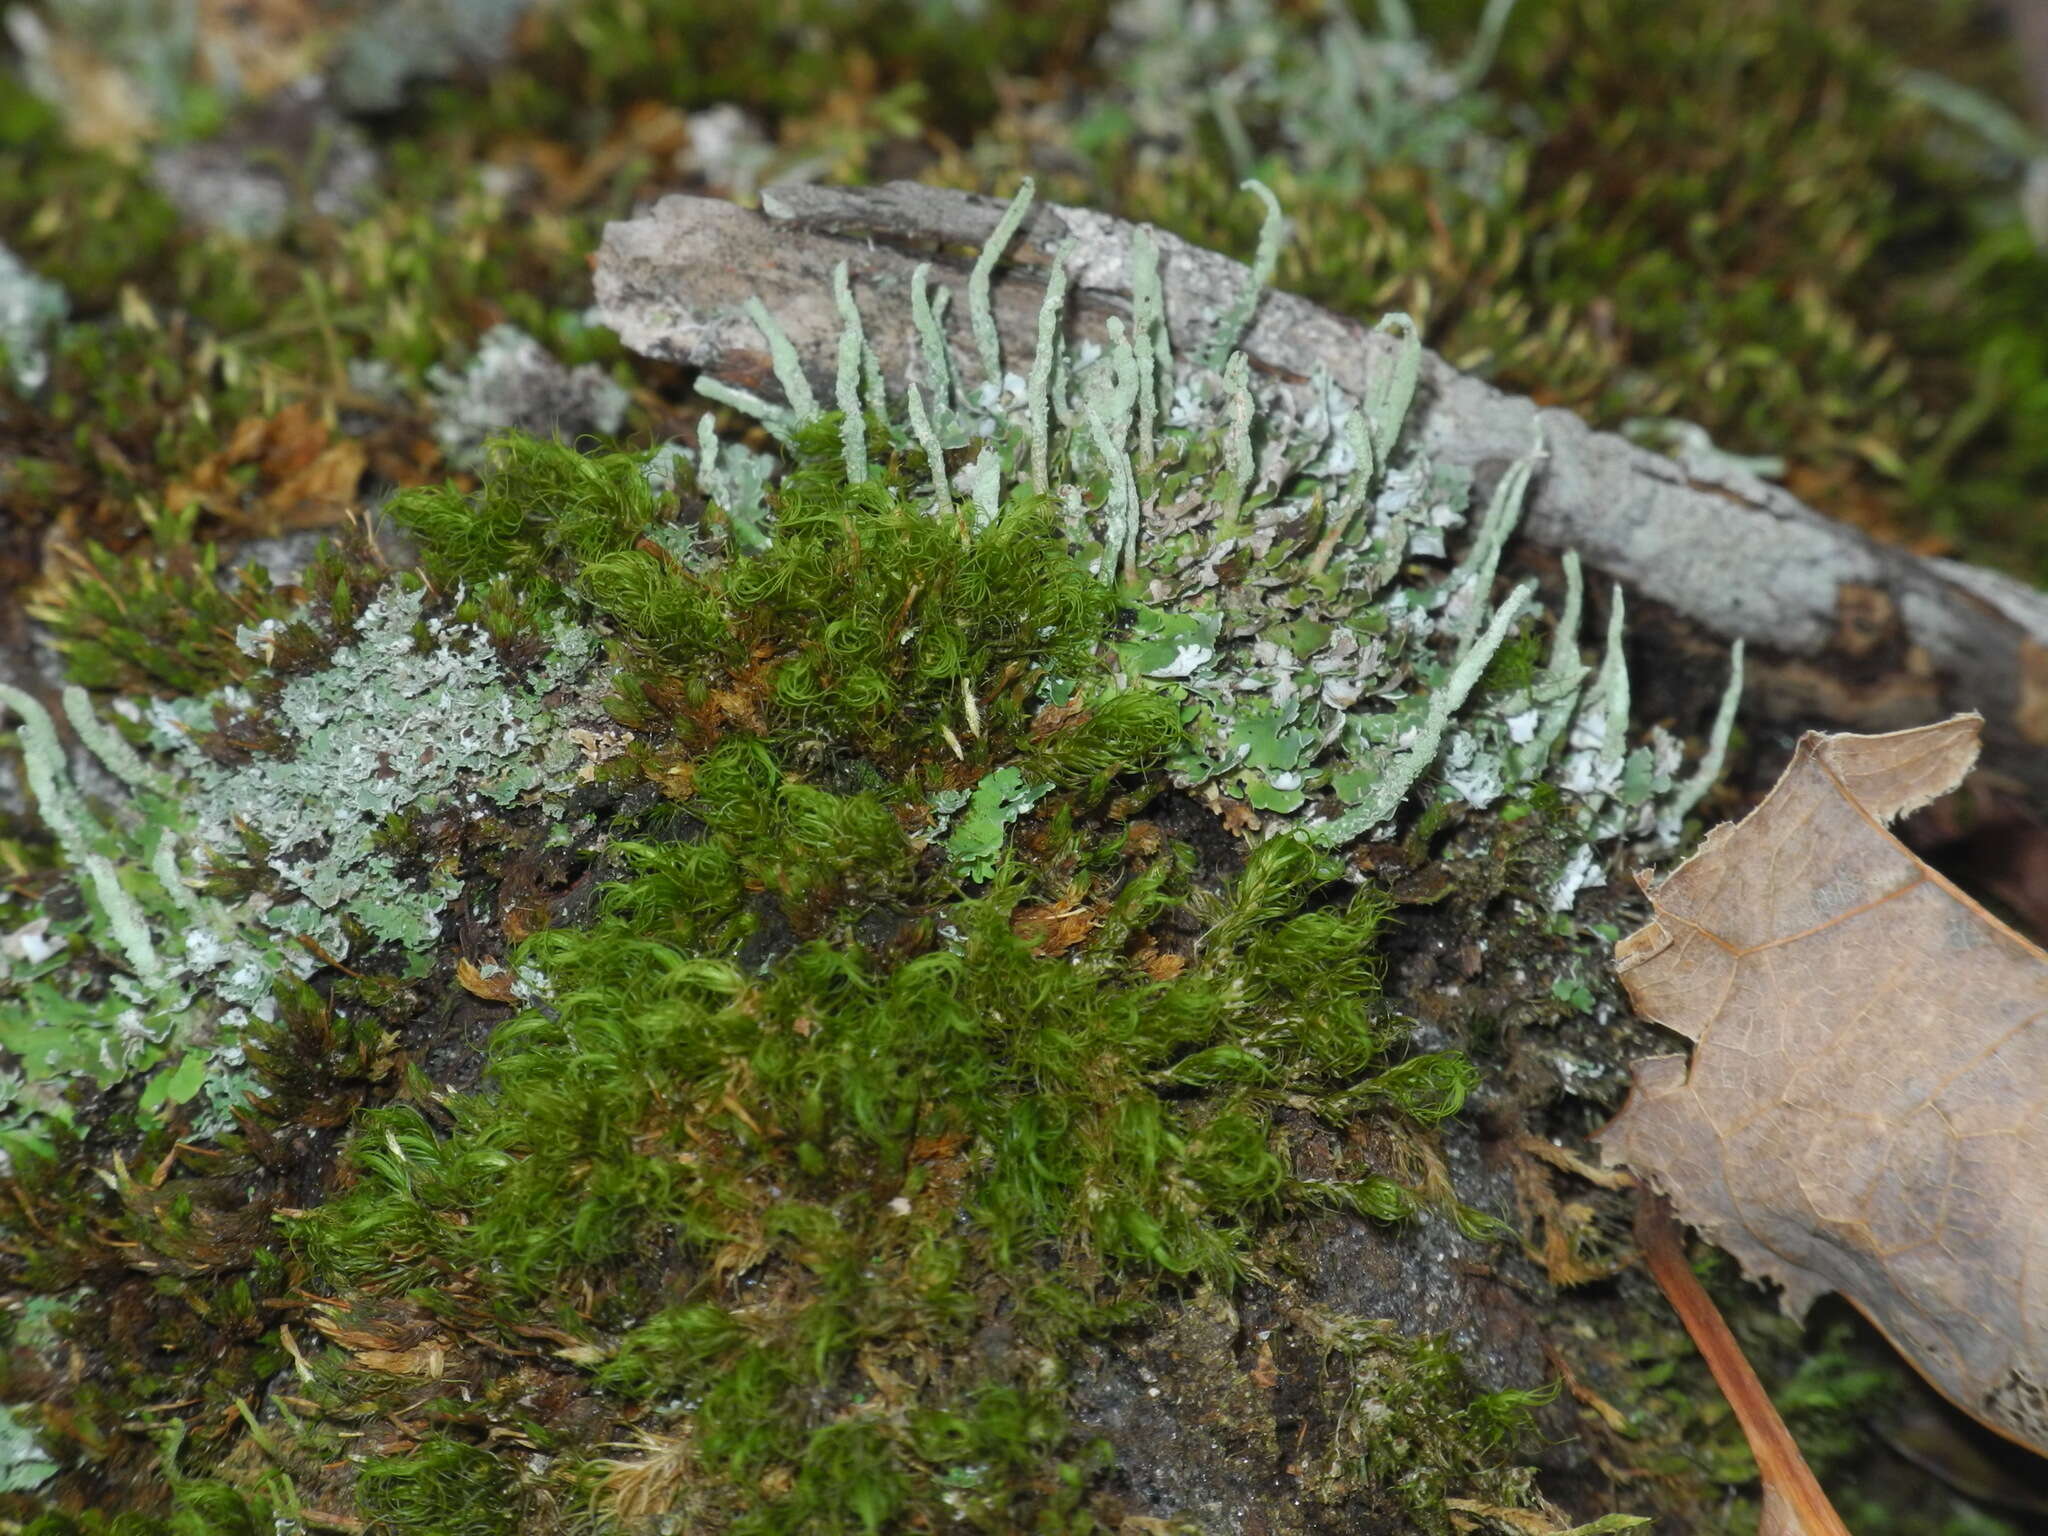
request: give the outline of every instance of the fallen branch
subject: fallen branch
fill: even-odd
[[[1439,465],[1470,470],[1482,495],[1540,430],[1550,455],[1531,492],[1522,533],[1538,544],[1565,550],[1717,636],[1767,652],[1750,706],[1770,717],[1867,729],[1896,728],[1972,709],[1986,716],[1986,764],[2048,804],[2048,598],[1996,572],[1911,555],[1822,516],[1786,491],[1716,457],[1667,458],[1590,427],[1576,415],[1504,393],[1426,352],[1410,423]],[[714,200],[672,195],[640,218],[608,225],[595,270],[599,314],[633,349],[777,397],[770,355],[743,306],[756,296],[778,317],[815,387],[829,391],[841,321],[832,299],[831,269],[846,260],[886,377],[905,378],[917,344],[902,317],[913,269],[928,262],[933,287],[955,289],[954,314],[964,314],[968,264],[1003,209],[999,202],[906,182],[872,189],[771,188],[759,213]],[[1006,358],[1029,357],[1052,248],[1069,239],[1070,329],[1075,338],[1102,338],[1108,317],[1130,315],[1130,224],[1093,211],[1039,205],[1025,222],[991,291]],[[1304,386],[1318,368],[1356,396],[1395,362],[1395,339],[1287,293],[1266,294],[1242,343],[1256,369],[1285,386]],[[1157,232],[1168,328],[1177,350],[1197,347],[1246,284],[1246,266]],[[948,342],[965,377],[982,375],[963,324],[948,325]]]

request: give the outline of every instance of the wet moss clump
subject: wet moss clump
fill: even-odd
[[[250,683],[266,670],[311,670],[352,636],[354,592],[383,578],[374,552],[359,535],[325,542],[296,583],[278,583],[260,566],[222,572],[218,544],[196,538],[198,508],[152,514],[146,520],[149,536],[143,547],[118,555],[96,542],[87,544],[74,568],[46,583],[34,607],[47,624],[73,684],[96,691],[172,696],[204,694],[229,685]],[[236,635],[253,631],[272,637],[261,658],[237,643]]]
[[[897,763],[928,757],[947,731],[986,743],[1013,742],[1033,692],[1048,678],[1087,669],[1112,617],[1114,596],[1073,561],[1050,498],[1019,496],[997,522],[973,534],[913,507],[884,481],[848,485],[832,448],[792,474],[779,489],[772,547],[726,560],[691,559],[643,537],[660,505],[633,455],[588,459],[564,446],[527,442],[506,453],[475,497],[444,488],[409,493],[392,504],[392,517],[425,541],[425,568],[438,583],[483,583],[480,606],[504,583],[545,606],[575,599],[609,624],[624,671],[612,713],[639,731],[682,718],[685,740],[713,740],[726,723],[748,720],[777,739]],[[830,423],[810,435],[814,446],[832,440]]]
[[[77,1515],[50,1512],[38,1515],[19,1527],[23,1536],[273,1536],[284,1516],[267,1500],[218,1481],[195,1479],[176,1483],[177,1510],[164,1517],[136,1514],[109,1514],[90,1511]]]
[[[1028,497],[972,536],[905,503],[887,475],[853,484],[828,460],[798,471],[781,496],[774,549],[697,574],[656,554],[588,545],[579,561],[548,531],[499,556],[550,574],[558,601],[608,611],[622,640],[619,712],[634,719],[668,808],[610,851],[620,872],[587,924],[535,934],[508,958],[525,1011],[492,1034],[485,1091],[369,1112],[349,1142],[345,1193],[291,1224],[295,1246],[325,1283],[507,1340],[541,1317],[641,1439],[642,1455],[591,1459],[596,1508],[691,1508],[738,1531],[1097,1528],[1103,1449],[1065,1413],[1063,1351],[1076,1340],[1135,1324],[1193,1284],[1230,1289],[1271,1262],[1270,1235],[1290,1213],[1339,1207],[1397,1219],[1424,1197],[1370,1167],[1340,1179],[1299,1177],[1289,1150],[1295,1123],[1378,1113],[1417,1132],[1456,1111],[1472,1078],[1461,1057],[1411,1054],[1380,997],[1375,941],[1387,902],[1298,839],[1273,839],[1222,885],[1198,876],[1195,850],[1140,816],[1182,731],[1171,707],[1031,708],[1032,690],[1054,672],[1085,694],[1112,605]],[[1024,763],[1053,777],[986,881],[964,879],[934,848],[922,791],[971,760],[976,771]],[[427,565],[458,560],[475,525],[425,496],[399,512],[427,537]],[[1461,1488],[1496,1476],[1513,1438],[1502,1434],[1440,1469]],[[509,477],[564,468],[523,444],[501,466]],[[400,1463],[369,1463],[359,1495],[400,1485]],[[1472,1389],[1431,1378],[1456,1411]],[[677,699],[665,741],[651,710]]]
[[[421,1443],[405,1456],[366,1467],[357,1482],[358,1502],[364,1513],[383,1527],[397,1531],[430,1531],[447,1536],[510,1536],[518,1519],[512,1476],[489,1452],[460,1440],[439,1435]]]

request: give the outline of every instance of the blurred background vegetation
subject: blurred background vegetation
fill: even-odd
[[[51,0],[11,10],[0,110],[0,237],[25,268],[64,287],[71,322],[52,338],[47,380],[0,405],[0,502],[22,530],[59,522],[115,539],[140,532],[136,505],[196,505],[234,530],[267,531],[438,470],[435,380],[464,365],[492,324],[516,323],[568,364],[599,363],[635,392],[622,435],[638,442],[673,432],[683,391],[584,323],[588,253],[603,222],[666,190],[707,190],[748,200],[775,178],[857,182],[908,176],[1004,194],[1029,172],[1052,197],[1103,207],[1248,256],[1258,213],[1237,183],[1254,174],[1276,189],[1295,226],[1278,281],[1359,317],[1410,309],[1439,351],[1500,384],[1655,439],[1667,417],[1700,423],[1725,450],[1779,460],[1788,485],[1820,508],[1891,538],[2039,577],[2048,567],[2048,337],[2039,325],[2048,279],[2035,228],[2048,172],[2028,120],[2026,65],[2003,12],[1978,0],[1551,0],[1337,3],[1333,0],[1050,0],[1004,5],[947,0],[381,0],[276,0],[254,7]],[[283,449],[231,431],[297,402],[331,428],[342,410],[365,412],[322,484],[278,488],[337,444],[308,425]]]

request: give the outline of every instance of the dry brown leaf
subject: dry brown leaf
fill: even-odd
[[[1627,1415],[1593,1388],[1582,1378],[1569,1359],[1547,1342],[1543,1347],[1546,1359],[1573,1398],[1596,1415],[1611,1434],[1623,1438],[1633,1438],[1635,1429]],[[1616,1476],[1615,1481],[1627,1481],[1628,1477]]]
[[[1885,824],[1955,786],[1975,762],[1981,719],[1963,715],[1940,724],[1879,736],[1807,735],[1773,793],[1742,822],[1714,829],[1695,856],[1649,892],[1655,920],[1617,946],[1618,969],[1638,1011],[1694,1041],[1694,1054],[1637,1061],[1632,1097],[1600,1138],[1607,1161],[1626,1164],[1669,1195],[1679,1214],[1758,1277],[1778,1283],[1786,1311],[1798,1317],[1821,1292],[1837,1290],[1877,1324],[1937,1389],[1995,1430],[2048,1452],[2048,1027],[2048,956],[1999,923],[1886,832]]]
[[[458,957],[455,969],[458,983],[472,995],[484,1000],[508,1005],[516,1000],[512,988],[513,978],[510,972],[501,969],[494,974],[486,976],[480,967],[466,957]]]
[[[127,70],[101,57],[91,44],[50,28],[43,17],[23,7],[9,15],[11,37],[33,76],[38,74],[57,87],[69,138],[80,147],[100,150],[129,163],[138,157],[141,144],[158,130],[148,93]]]
[[[386,1335],[348,1327],[322,1315],[315,1315],[312,1320],[314,1327],[334,1343],[353,1352],[368,1350],[386,1349],[396,1344],[396,1340]]]
[[[1624,1190],[1634,1187],[1634,1179],[1624,1172],[1594,1165],[1570,1149],[1533,1135],[1526,1134],[1517,1138],[1514,1144],[1518,1151],[1607,1190]]]
[[[264,504],[276,526],[289,529],[330,526],[354,502],[358,486],[367,465],[367,455],[361,443],[345,440],[331,444],[303,467],[290,474],[264,496]]]
[[[1077,698],[1064,704],[1043,706],[1033,717],[1028,730],[1032,742],[1041,742],[1062,729],[1085,720],[1091,712],[1088,706]]]
[[[1152,979],[1158,981],[1168,981],[1181,974],[1187,966],[1187,957],[1182,954],[1163,952],[1149,946],[1140,950],[1134,958],[1135,963]]]
[[[224,447],[197,464],[166,489],[166,504],[177,510],[196,503],[210,513],[239,528],[273,534],[285,530],[329,527],[341,523],[355,501],[358,485],[369,464],[365,445],[351,438],[335,439],[323,417],[305,402],[293,402],[269,417],[251,416],[235,424]],[[234,472],[253,465],[255,478],[248,484]]]
[[[1256,833],[1263,825],[1256,813],[1247,806],[1237,800],[1223,799],[1218,807],[1225,830],[1233,834]]]
[[[201,0],[196,19],[201,46],[197,53],[210,76],[231,81],[233,90],[243,98],[262,99],[284,86],[306,79],[318,62],[324,44],[338,31],[336,7],[313,0]]]
[[[549,927],[549,918],[545,906],[535,903],[509,905],[505,908],[501,920],[502,931],[508,943],[518,943]]]
[[[446,1364],[445,1349],[438,1345],[429,1345],[401,1351],[370,1349],[356,1352],[352,1357],[357,1366],[383,1374],[421,1376],[438,1380],[444,1375]]]
[[[742,686],[733,688],[715,688],[709,691],[709,700],[724,720],[752,732],[765,732],[766,728],[761,712],[762,692],[758,687]]]
[[[531,168],[542,183],[549,206],[563,209],[583,202],[637,158],[647,157],[666,162],[691,141],[688,119],[677,107],[659,102],[643,101],[627,106],[604,142],[587,151],[556,141],[537,139],[510,140],[491,153],[494,165]]]
[[[953,1159],[969,1143],[969,1136],[959,1132],[948,1132],[937,1136],[918,1137],[914,1140],[910,1155],[911,1161],[923,1163]]]

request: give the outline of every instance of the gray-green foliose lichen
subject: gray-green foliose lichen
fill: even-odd
[[[971,789],[940,790],[931,801],[935,828],[946,833],[945,847],[954,866],[966,878],[985,881],[993,877],[1010,825],[1030,811],[1053,787],[1049,782],[1032,779],[1013,764],[988,773]]]
[[[22,1422],[22,1409],[14,1406],[0,1407],[0,1492],[15,1492],[37,1488],[56,1472],[56,1464],[41,1447],[32,1428]]]
[[[595,365],[565,367],[540,342],[512,324],[499,324],[484,334],[471,361],[459,372],[438,365],[428,371],[427,381],[434,398],[436,437],[452,464],[473,467],[479,463],[484,442],[498,434],[512,429],[543,437],[557,435],[572,439],[587,432],[609,437],[619,431],[628,402],[626,392]]]
[[[582,679],[596,650],[590,631],[559,623],[537,675],[509,685],[479,629],[425,613],[425,591],[388,589],[365,607],[353,642],[336,650],[328,667],[285,683],[274,712],[286,738],[283,750],[223,768],[195,747],[193,733],[210,727],[215,706],[248,707],[247,693],[231,688],[205,698],[157,702],[149,710],[153,741],[184,774],[196,812],[192,836],[202,851],[226,858],[251,831],[269,848],[269,870],[291,899],[265,910],[263,920],[277,931],[314,938],[338,957],[348,950],[338,919],[349,915],[376,940],[419,949],[436,938],[441,910],[460,885],[451,869],[434,869],[419,879],[377,849],[377,834],[389,817],[453,809],[473,815],[490,805],[502,809],[535,792],[557,797],[573,780],[582,755],[543,698]],[[246,653],[261,654],[271,638],[265,628],[248,628],[238,636]]]
[[[0,1327],[15,1358],[30,1358],[53,1373],[70,1364],[72,1347],[59,1330],[58,1318],[92,1296],[91,1287],[79,1287],[64,1294],[13,1296],[6,1301]],[[25,1403],[0,1404],[0,1494],[30,1491],[41,1487],[57,1474],[58,1464],[38,1438],[35,1411]]]
[[[149,741],[160,756],[148,763],[73,690],[66,690],[66,715],[123,792],[95,807],[69,774],[50,718],[30,696],[0,689],[0,703],[17,716],[31,792],[85,898],[74,917],[44,912],[0,938],[0,1041],[18,1063],[0,1079],[0,1131],[36,1135],[48,1119],[70,1120],[74,1090],[84,1082],[105,1089],[148,1073],[140,1109],[195,1100],[194,1135],[224,1130],[253,1084],[242,1046],[251,1023],[274,1018],[274,982],[350,956],[351,932],[419,955],[437,940],[441,912],[460,887],[452,868],[415,868],[379,843],[391,819],[434,814],[475,817],[536,799],[554,815],[588,761],[576,721],[599,718],[595,637],[558,623],[547,655],[529,677],[510,678],[480,628],[426,613],[424,590],[391,584],[362,609],[353,634],[319,669],[282,679],[270,717],[280,739],[229,764],[208,758],[194,738],[253,700],[241,687],[147,706]],[[247,858],[260,849],[268,888],[231,903],[202,891],[209,873]],[[261,656],[275,638],[266,627],[239,635],[248,653]]]
[[[409,82],[444,77],[464,69],[499,65],[511,48],[514,31],[523,16],[536,8],[536,0],[386,0],[368,10],[341,42],[332,73],[336,96],[353,112],[389,111],[401,105]]]

